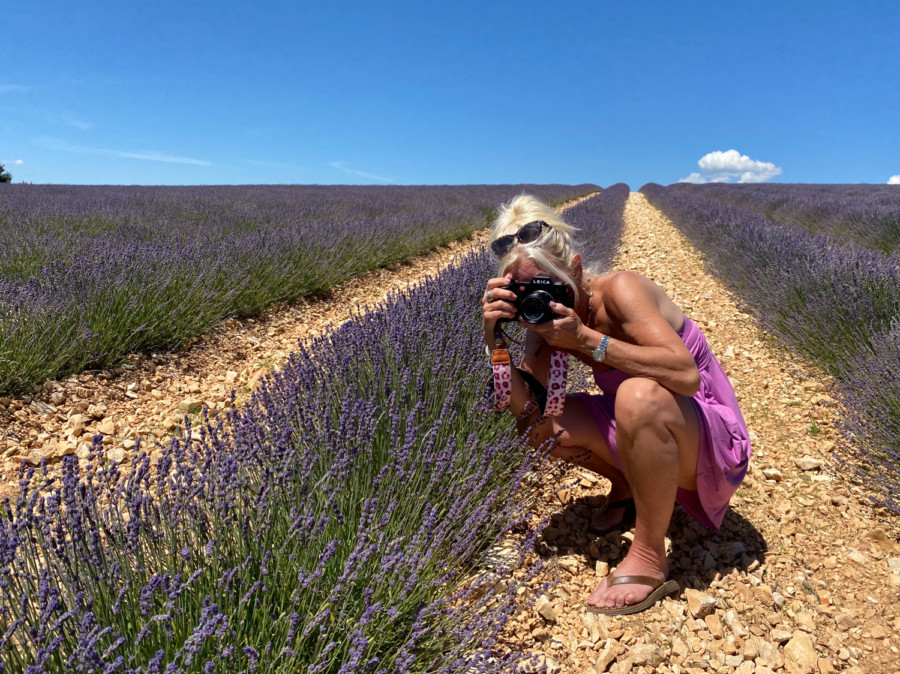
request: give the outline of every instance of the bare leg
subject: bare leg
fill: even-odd
[[[623,382],[616,396],[617,447],[628,483],[635,501],[637,514],[634,540],[625,558],[616,569],[616,576],[642,575],[665,579],[668,573],[665,546],[665,536],[673,511],[677,488],[696,489],[696,467],[699,432],[696,415],[689,398],[674,394],[652,380],[635,377]],[[644,599],[651,591],[650,586],[634,584],[617,585],[608,589],[604,580],[588,599],[589,604],[607,608],[636,603]]]
[[[612,485],[607,500],[611,502],[629,498],[631,494],[631,488],[625,476],[615,464],[613,458],[590,413],[582,400],[576,397],[568,397],[566,403],[564,415],[557,419],[551,418],[540,428],[532,432],[531,441],[535,447],[556,432],[562,431],[551,454],[555,457],[586,468],[607,478]],[[600,530],[613,525],[621,520],[624,514],[624,508],[615,508],[607,510],[592,520],[592,526]]]

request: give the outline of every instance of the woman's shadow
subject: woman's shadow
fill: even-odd
[[[669,553],[670,577],[678,581],[682,587],[704,590],[718,577],[723,577],[736,569],[743,572],[751,572],[763,564],[768,547],[766,541],[752,523],[732,508],[727,510],[720,529],[715,532],[698,523],[676,503],[667,536],[670,540]],[[580,558],[585,565],[593,568],[604,563],[611,569],[625,557],[632,538],[633,527],[627,531],[617,530],[601,535],[591,532],[588,527],[592,517],[605,502],[605,496],[583,496],[570,501],[558,512],[551,515],[551,522],[537,542],[536,551],[548,563],[571,557]]]

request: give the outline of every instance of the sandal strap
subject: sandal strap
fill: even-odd
[[[657,578],[641,575],[619,576],[614,575],[611,581],[607,581],[607,587],[622,584],[637,584],[650,586],[654,590],[661,586],[665,581]]]

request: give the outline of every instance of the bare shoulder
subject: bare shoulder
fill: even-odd
[[[664,290],[648,278],[636,272],[623,270],[605,274],[597,278],[605,303],[609,306],[614,306],[623,302],[629,304],[642,298],[653,300],[656,304],[665,294]]]
[[[684,315],[663,289],[650,279],[634,271],[616,271],[601,277],[602,302],[607,313],[612,320],[628,324],[633,321],[643,322],[654,315],[666,320],[674,330],[678,330],[684,321]]]

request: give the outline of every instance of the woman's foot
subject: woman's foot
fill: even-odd
[[[634,583],[628,583],[616,584],[609,587],[606,577],[588,598],[587,603],[591,606],[602,608],[617,608],[637,604],[646,599],[655,589],[650,585]],[[627,556],[615,570],[615,577],[634,576],[647,576],[664,582],[668,575],[668,566],[664,550],[661,554],[648,550],[636,550],[632,548]]]
[[[631,496],[630,490],[621,490],[616,493],[612,492],[608,495],[604,508],[590,520],[589,530],[601,535],[616,530],[622,530],[626,527],[630,527],[634,523],[635,515],[634,501]]]

